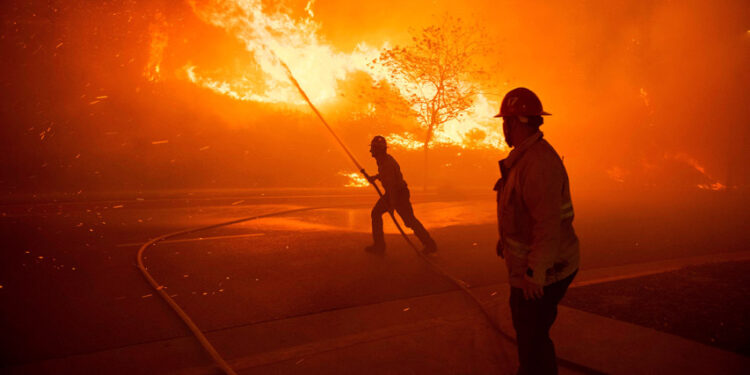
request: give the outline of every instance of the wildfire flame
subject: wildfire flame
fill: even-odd
[[[716,191],[726,190],[727,186],[712,177],[707,173],[705,168],[693,157],[685,153],[664,153],[664,159],[677,161],[685,164],[691,167],[702,176],[706,182],[695,185],[700,189]],[[609,178],[619,183],[623,183],[630,174],[630,171],[619,166],[613,166],[605,171]],[[646,169],[651,169],[658,168],[658,164],[644,160],[642,165]]]
[[[698,188],[706,190],[712,190],[716,191],[725,190],[727,187],[707,174],[705,168],[695,159],[689,155],[682,153],[676,154],[665,154],[665,158],[669,158],[680,161],[684,162],[692,167],[701,174],[707,179],[713,182],[696,185]]]
[[[297,20],[282,12],[265,14],[261,0],[213,0],[205,3],[190,2],[193,11],[200,19],[223,29],[244,43],[246,49],[253,57],[260,71],[259,77],[243,76],[223,82],[201,77],[192,65],[185,66],[191,80],[199,84],[209,82],[205,86],[218,92],[238,99],[274,103],[304,104],[297,91],[289,82],[284,68],[279,64],[278,59],[284,60],[310,98],[317,103],[324,103],[337,95],[337,82],[347,78],[348,73],[358,70],[365,70],[368,62],[377,56],[378,50],[362,44],[351,54],[336,52],[331,45],[324,43],[318,35],[319,24],[313,21],[312,4],[308,3],[307,17]]]
[[[404,97],[424,88],[394,77],[385,67],[373,62],[388,45],[376,48],[362,42],[350,53],[339,52],[319,36],[320,24],[314,20],[313,1],[308,1],[303,19],[295,19],[283,11],[267,12],[260,0],[213,0],[202,2],[191,0],[190,4],[195,14],[203,21],[221,28],[242,42],[257,64],[257,69],[235,74],[229,79],[216,79],[193,64],[185,64],[184,74],[191,82],[220,94],[239,100],[304,105],[304,101],[289,81],[279,59],[287,64],[310,99],[318,105],[336,100],[340,80],[344,82],[353,72],[364,72],[375,82],[386,82]],[[451,145],[463,148],[506,149],[498,124],[492,121],[491,115],[498,106],[480,94],[469,110],[461,118],[444,123],[435,133],[430,145]],[[416,149],[424,146],[422,134],[405,133],[388,135],[393,144],[408,149]]]
[[[369,186],[369,182],[359,173],[355,173],[339,172],[339,174],[348,178],[350,180],[343,186],[348,187],[365,187]]]
[[[407,98],[418,92],[430,91],[431,87],[422,87],[390,73],[386,67],[378,63],[378,57],[389,46],[387,42],[379,48],[361,42],[349,53],[339,51],[319,35],[321,25],[314,20],[313,0],[307,2],[302,16],[296,19],[284,10],[268,11],[261,0],[188,0],[195,15],[202,21],[220,28],[243,43],[246,50],[252,57],[255,64],[240,72],[216,72],[206,71],[191,63],[183,65],[184,77],[199,86],[236,100],[297,105],[306,104],[288,78],[287,72],[281,62],[285,62],[313,103],[322,104],[338,100],[339,83],[351,78],[353,73],[364,73],[371,78],[373,84],[385,82],[399,95]],[[498,108],[496,103],[479,94],[475,97],[471,107],[459,118],[448,121],[435,130],[429,146],[449,146],[471,149],[507,150],[499,124],[490,116]],[[143,75],[153,82],[162,79],[161,61],[169,39],[164,30],[167,24],[158,13],[150,31],[152,36],[150,57]],[[389,145],[409,150],[424,149],[424,132],[412,131],[388,134]],[[727,187],[707,174],[703,166],[687,154],[671,154],[664,157],[686,163],[704,176],[708,182],[696,185],[700,189],[724,191]],[[348,187],[368,186],[368,182],[356,173],[339,173],[349,179]],[[623,182],[627,171],[618,166],[605,171],[614,181]],[[639,94],[645,106],[650,107],[651,101],[647,91],[642,87]],[[361,112],[365,114],[373,114],[376,108],[370,102]],[[219,73],[222,79],[214,78]],[[427,124],[420,124],[425,130]]]
[[[145,70],[144,75],[149,81],[156,82],[160,80],[162,76],[161,67],[164,51],[168,43],[168,34],[164,31],[166,23],[165,23],[163,15],[157,12],[155,17],[156,21],[150,25],[149,29],[151,37],[151,40],[149,58]]]
[[[728,187],[718,181],[710,184],[698,184],[697,187],[701,189],[708,190],[712,190],[717,191],[724,190]]]

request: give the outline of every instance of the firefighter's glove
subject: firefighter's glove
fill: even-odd
[[[498,257],[504,258],[503,251],[503,244],[502,239],[501,239],[497,241],[496,248],[496,253]]]

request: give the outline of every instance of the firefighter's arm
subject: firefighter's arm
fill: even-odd
[[[378,174],[374,175],[372,175],[367,178],[370,183],[373,183],[380,178],[380,175]]]
[[[531,234],[532,238],[530,252],[528,256],[528,268],[524,279],[538,285],[544,285],[547,270],[552,267],[558,250],[561,236],[561,210],[564,173],[559,165],[559,161],[552,159],[553,155],[543,155],[542,158],[533,160],[522,177],[522,194],[524,202],[528,209],[532,220]]]

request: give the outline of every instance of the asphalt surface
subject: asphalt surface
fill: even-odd
[[[361,250],[369,241],[369,207],[375,200],[369,195],[283,195],[153,199],[43,204],[7,204],[0,207],[3,249],[0,255],[0,329],[3,333],[0,361],[5,367],[189,336],[189,332],[163,301],[156,296],[134,265],[138,244],[162,234],[285,209],[319,206],[343,206],[248,222],[188,235],[147,249],[145,266],[205,332],[211,332],[300,318],[320,313],[454,291],[456,287],[421,261],[387,223],[387,250],[382,256]],[[628,204],[616,206],[593,203],[577,205],[576,228],[582,240],[583,267],[594,268],[726,251],[744,250],[750,236],[746,230],[747,212],[737,205],[708,196],[706,200],[642,211]],[[432,260],[456,277],[475,287],[505,282],[504,264],[495,255],[494,195],[486,193],[455,200],[433,195],[414,195],[416,213],[437,240],[440,250]]]

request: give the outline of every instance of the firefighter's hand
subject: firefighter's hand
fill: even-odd
[[[501,239],[497,241],[496,248],[496,253],[498,257],[504,258],[503,251],[503,246],[502,239]]]
[[[374,184],[374,183],[377,179],[377,175],[373,176],[369,176],[368,174],[367,179],[370,182],[368,183]]]
[[[543,289],[543,285],[537,284],[530,278],[526,276],[524,276],[521,287],[523,291],[524,296],[525,300],[530,300],[541,299],[544,293]]]

